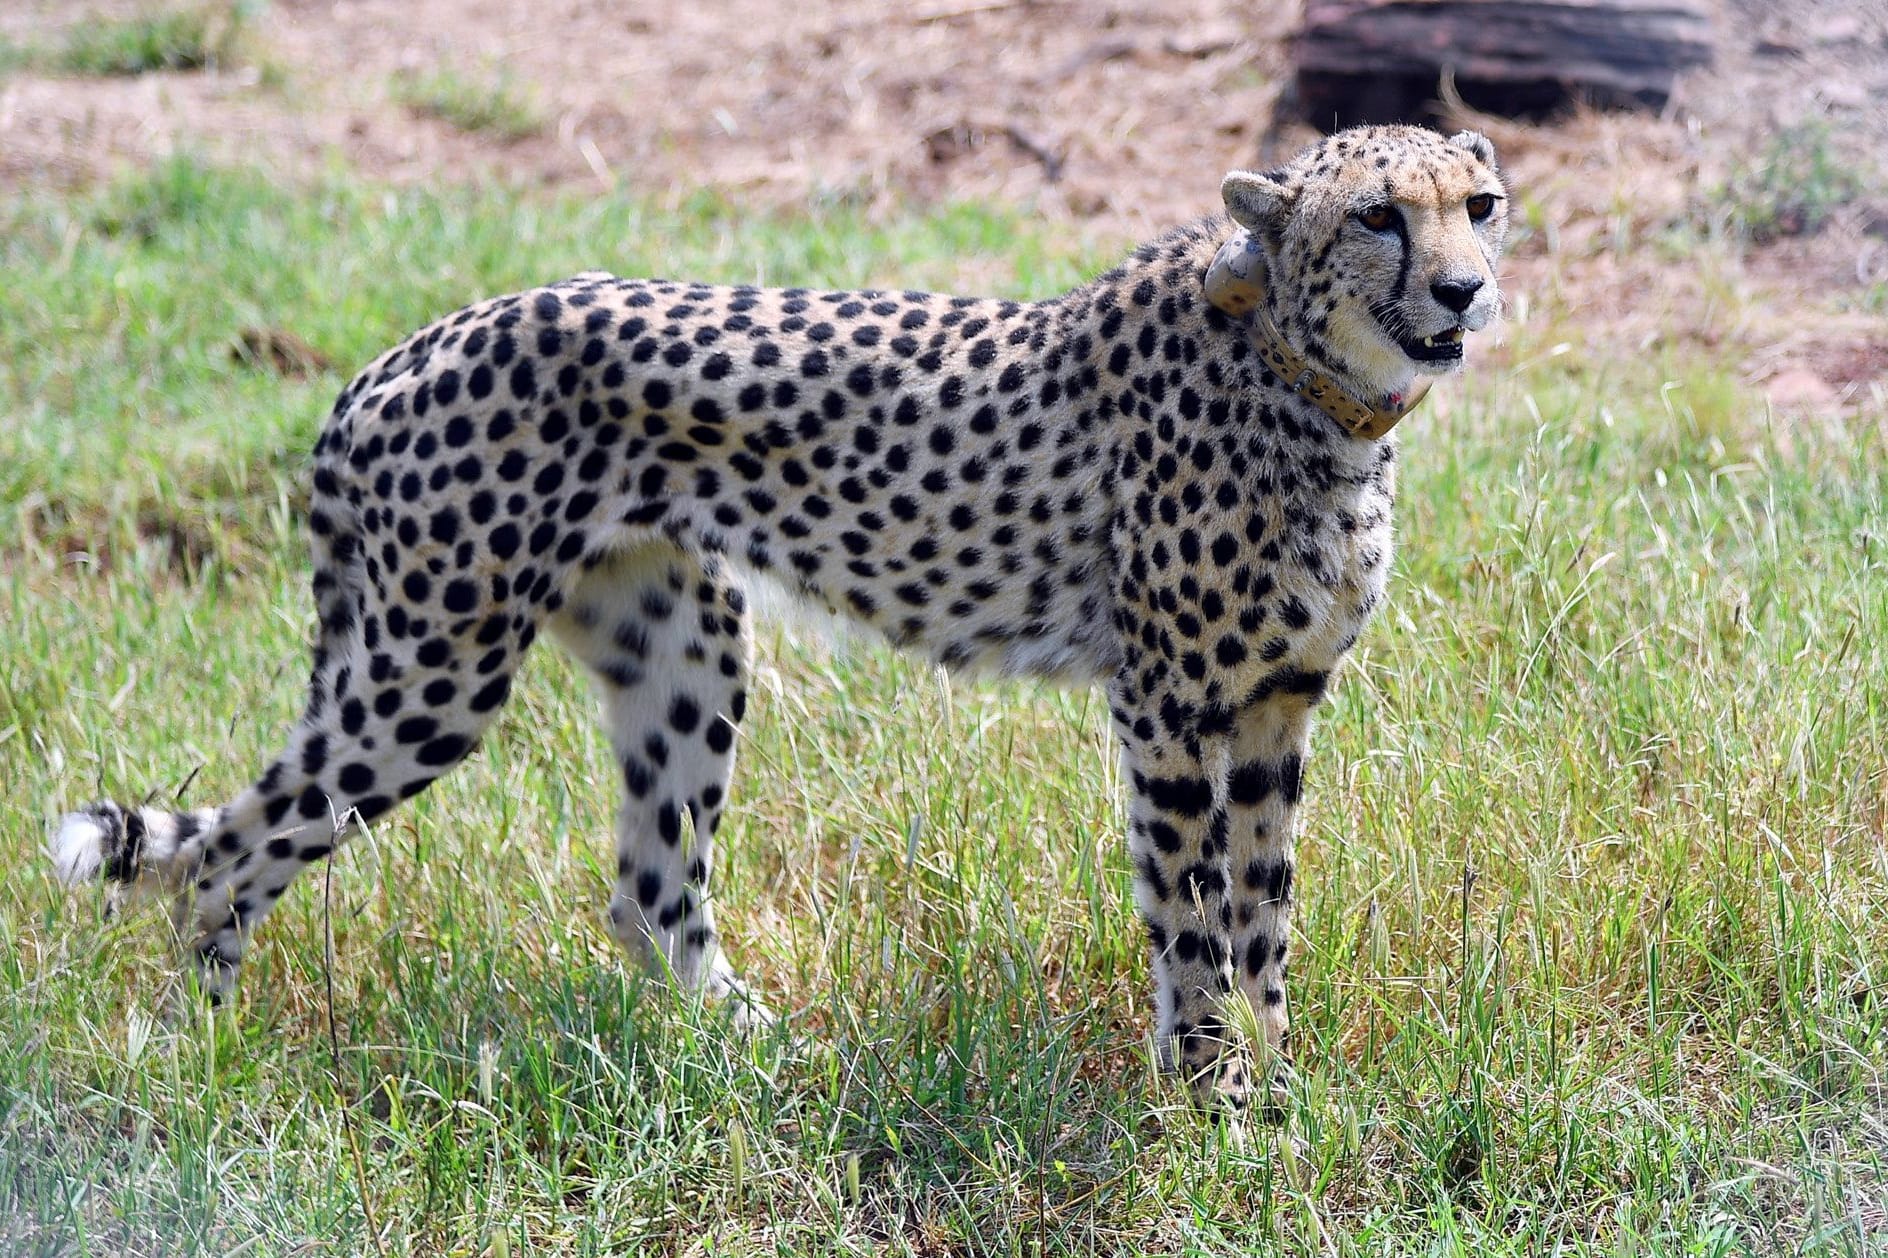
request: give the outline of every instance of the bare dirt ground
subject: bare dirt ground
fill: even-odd
[[[79,79],[18,71],[0,81],[0,182],[77,186],[180,149],[305,177],[338,166],[384,181],[500,181],[677,201],[707,187],[768,209],[836,198],[886,209],[941,198],[1019,204],[1089,237],[1129,240],[1215,207],[1219,174],[1275,157],[1312,133],[1274,122],[1297,5],[1208,0],[923,0],[887,5],[861,0],[677,0],[274,0],[252,20],[235,63],[203,72]],[[1888,7],[1875,0],[1720,0],[1718,65],[1686,80],[1663,117],[1580,113],[1548,127],[1465,117],[1495,137],[1530,221],[1504,279],[1517,314],[1553,318],[1582,349],[1613,354],[1693,347],[1732,358],[1743,382],[1763,389],[1780,410],[1881,413],[1888,398],[1888,190],[1873,165],[1888,129]],[[1831,155],[1864,171],[1861,183],[1815,232],[1707,255],[1672,248],[1671,228],[1710,222],[1723,188],[1786,136],[1822,135]],[[401,100],[401,82],[444,69],[472,84],[509,83],[542,123],[532,136],[509,140],[419,115]],[[151,9],[128,0],[13,0],[0,9],[0,38],[21,47],[55,45],[66,27]]]

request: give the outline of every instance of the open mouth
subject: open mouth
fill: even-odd
[[[1399,341],[1400,348],[1412,359],[1419,362],[1448,362],[1461,360],[1463,353],[1464,329],[1458,327],[1430,336]]]

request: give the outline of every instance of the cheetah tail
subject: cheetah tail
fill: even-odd
[[[180,812],[150,807],[126,807],[101,801],[65,815],[49,839],[48,852],[60,880],[74,886],[97,878],[135,888],[174,891],[186,886],[201,863],[207,840],[213,835],[221,810],[214,808]]]

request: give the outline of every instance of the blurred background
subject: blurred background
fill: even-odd
[[[9,0],[0,12],[0,182],[76,187],[180,151],[210,162],[258,163],[287,181],[346,172],[393,184],[495,182],[673,205],[708,191],[759,211],[841,202],[886,213],[944,200],[1021,206],[1093,241],[1126,242],[1214,208],[1219,174],[1284,156],[1319,123],[1363,113],[1480,127],[1496,138],[1524,210],[1508,283],[1519,312],[1565,305],[1577,347],[1609,352],[1696,341],[1740,354],[1738,377],[1784,408],[1829,413],[1877,397],[1888,361],[1882,294],[1888,279],[1888,214],[1880,138],[1888,133],[1888,10],[1874,0],[1583,0],[1571,4],[1287,2],[1062,0],[919,0],[901,4],[808,0],[784,12],[771,0],[686,4],[633,0],[284,0],[224,4]],[[1710,280],[1672,256],[1715,241],[1726,246]]]

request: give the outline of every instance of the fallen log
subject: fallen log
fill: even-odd
[[[1307,0],[1302,27],[1292,44],[1297,115],[1327,130],[1367,122],[1435,121],[1445,76],[1470,108],[1506,116],[1538,119],[1580,99],[1606,108],[1663,108],[1680,72],[1710,63],[1713,48],[1710,14],[1703,0]]]

